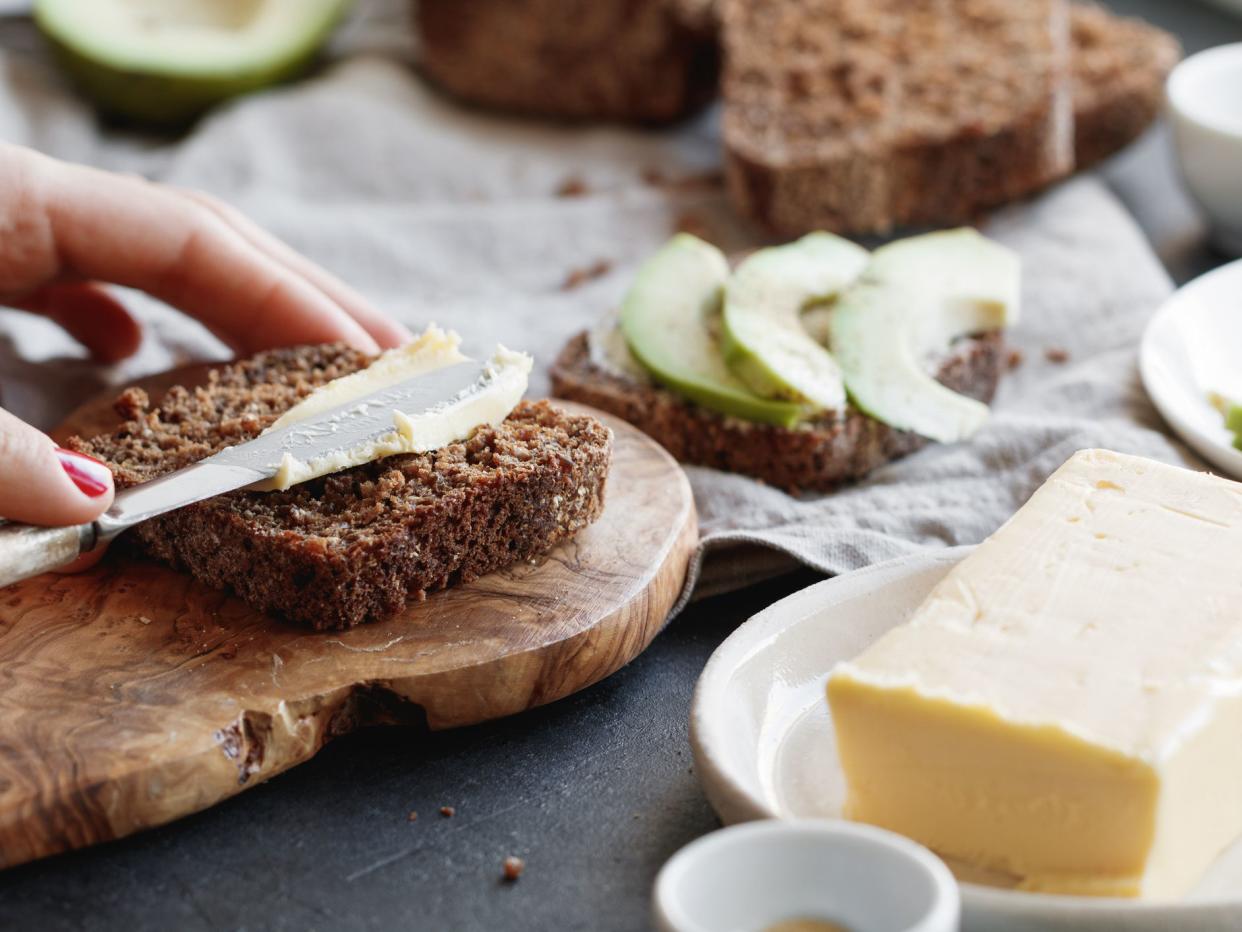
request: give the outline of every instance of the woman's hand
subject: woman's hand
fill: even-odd
[[[117,361],[135,352],[141,340],[140,326],[102,283],[113,283],[140,289],[195,317],[236,351],[247,353],[286,344],[343,341],[370,353],[407,341],[410,333],[372,307],[361,296],[223,204],[205,195],[56,161],[19,147],[0,144],[0,304],[40,314],[56,322],[101,361]],[[56,447],[47,436],[0,409],[0,516],[25,523],[59,525],[90,521],[107,508],[113,497],[111,474],[102,464]]]

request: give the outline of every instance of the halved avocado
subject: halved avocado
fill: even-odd
[[[689,234],[678,234],[642,265],[620,308],[620,325],[631,352],[655,380],[679,394],[710,409],[749,420],[791,427],[804,415],[800,405],[760,398],[727,369],[713,328],[720,313],[722,290],[730,271],[726,259],[717,248]]]
[[[829,345],[841,367],[850,396],[860,409],[888,425],[946,443],[959,441],[973,434],[987,418],[988,406],[944,387],[929,374],[929,360],[946,351],[958,337],[999,329],[1017,321],[1019,303],[1020,268],[1017,254],[971,229],[963,228],[899,240],[875,251],[861,280],[840,298],[829,319]]]
[[[815,232],[787,245],[759,250],[740,264],[726,286],[723,314],[722,343],[726,363],[754,392],[764,397],[799,401],[819,409],[843,409],[847,399],[840,369],[828,350],[809,334],[800,317],[809,304],[831,300],[856,280],[868,263],[867,250],[832,233]]]
[[[348,6],[351,0],[79,0],[35,0],[34,17],[62,63],[81,89],[108,113],[144,122],[169,125],[186,123],[220,101],[291,78],[308,66]]]

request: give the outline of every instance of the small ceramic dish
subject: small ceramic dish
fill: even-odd
[[[1172,72],[1167,83],[1168,105],[1178,159],[1187,188],[1209,218],[1211,239],[1218,247],[1233,255],[1242,255],[1242,42],[1209,49],[1184,59]]]
[[[836,662],[853,657],[889,629],[908,619],[933,587],[971,548],[963,547],[902,558],[825,581],[778,602],[742,625],[717,649],[698,682],[691,714],[691,738],[698,774],[711,803],[726,824],[758,819],[840,819],[846,790],[825,695],[826,677]],[[1161,902],[1039,894],[1014,890],[1012,877],[985,873],[949,862],[960,883],[964,932],[1029,932],[1072,929],[1093,932],[1233,932],[1242,929],[1242,841],[1223,853],[1196,887],[1181,901]]]
[[[1146,328],[1140,350],[1140,371],[1144,387],[1163,418],[1196,452],[1233,477],[1242,479],[1242,452],[1233,447],[1233,434],[1225,428],[1223,417],[1209,399],[1214,392],[1242,402],[1242,259],[1217,269],[1183,286],[1158,310]]]
[[[678,852],[661,870],[654,890],[654,919],[662,932],[821,932],[957,932],[960,897],[949,869],[926,849],[896,834],[868,826],[823,820],[791,821],[767,820],[724,829],[698,839]]]

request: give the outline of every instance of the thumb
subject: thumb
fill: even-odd
[[[57,447],[49,437],[0,408],[0,517],[24,523],[53,526],[79,524],[93,520],[111,505],[114,492],[112,476],[106,465],[88,456]]]

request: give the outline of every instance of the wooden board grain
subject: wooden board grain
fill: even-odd
[[[127,835],[208,807],[309,758],[331,738],[365,724],[393,722],[438,729],[484,721],[553,701],[596,682],[634,658],[657,634],[681,591],[698,536],[693,501],[684,473],[662,449],[626,423],[600,414],[615,433],[614,465],[608,480],[605,511],[599,521],[537,563],[516,566],[432,596],[395,617],[345,632],[312,633],[256,612],[237,599],[158,564],[111,555],[93,570],[76,576],[47,575],[0,590],[0,867]],[[77,411],[56,434],[105,430],[115,421],[106,399]],[[170,384],[193,382],[203,369],[148,380],[153,398]]]

